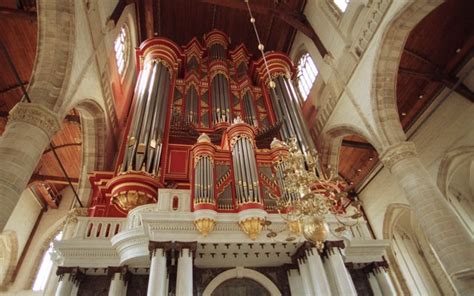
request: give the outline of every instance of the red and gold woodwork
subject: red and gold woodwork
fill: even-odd
[[[278,196],[284,193],[278,178],[278,169],[275,165],[285,152],[284,145],[270,144],[275,137],[285,140],[301,133],[294,130],[300,125],[293,123],[295,116],[295,107],[285,101],[285,110],[272,106],[276,99],[296,101],[288,87],[288,79],[294,75],[294,67],[286,55],[279,53],[267,54],[272,78],[277,82],[278,98],[272,96],[261,60],[253,62],[245,46],[241,44],[229,51],[230,39],[222,31],[215,30],[205,35],[202,43],[195,37],[182,48],[166,38],[155,38],[145,41],[137,51],[138,78],[129,118],[123,137],[115,170],[111,172],[95,172],[91,174],[92,192],[89,214],[93,216],[126,216],[128,211],[138,206],[158,202],[159,188],[190,189],[195,228],[203,235],[209,235],[218,221],[216,217],[218,213],[238,213],[241,229],[253,239],[259,234],[268,212],[276,212],[276,201],[269,196]],[[286,80],[277,81],[280,76]]]

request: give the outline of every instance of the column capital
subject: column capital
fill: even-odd
[[[184,242],[176,241],[174,247],[180,254],[183,249],[189,249],[189,251],[192,255],[193,259],[195,257],[195,253],[197,249],[197,243],[196,241],[190,242]]]
[[[107,269],[107,275],[109,278],[113,278],[116,273],[120,273],[120,279],[124,281],[124,282],[128,282],[131,276],[131,274],[127,265],[123,266],[109,266]]]
[[[37,127],[43,130],[50,139],[55,133],[61,129],[61,121],[58,117],[57,114],[50,110],[46,107],[40,104],[34,103],[25,103],[21,102],[16,104],[12,110],[10,111],[8,123],[7,124],[15,122],[23,122]]]
[[[155,255],[157,249],[162,249],[164,253],[165,252],[170,250],[173,249],[174,245],[175,244],[171,241],[149,241],[148,248],[150,252],[150,255],[153,256]]]
[[[390,170],[391,170],[394,165],[400,161],[408,158],[412,158],[417,156],[416,148],[414,142],[400,142],[393,145],[383,150],[380,156],[380,159],[384,165]]]
[[[70,274],[70,276],[69,280],[76,284],[78,284],[84,279],[85,275],[79,268],[80,267],[72,267],[58,266],[56,274],[62,279],[65,274]]]

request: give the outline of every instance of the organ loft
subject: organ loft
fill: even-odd
[[[77,289],[88,289],[87,279],[93,269],[114,266],[110,289],[141,292],[150,295],[223,295],[236,291],[254,295],[299,295],[340,293],[346,295],[357,295],[357,289],[366,289],[372,284],[389,292],[393,289],[383,256],[385,242],[373,240],[363,217],[339,234],[326,233],[318,246],[306,239],[305,226],[302,221],[285,219],[287,209],[281,209],[281,201],[294,198],[284,179],[298,176],[285,175],[286,164],[282,161],[289,153],[291,141],[301,157],[315,156],[315,147],[302,116],[300,101],[292,83],[296,68],[286,54],[278,52],[266,52],[265,59],[251,56],[244,43],[233,45],[229,36],[217,29],[205,34],[203,40],[193,39],[184,47],[164,38],[155,38],[144,41],[136,51],[136,59],[138,75],[133,101],[113,171],[96,171],[89,176],[92,187],[90,206],[68,221],[63,239],[56,244],[61,263],[58,270],[61,278],[55,295],[69,295],[79,274],[86,276]],[[347,267],[355,265],[360,269],[369,269],[374,271],[357,288]],[[348,197],[333,206],[343,213],[353,200]],[[329,213],[325,218],[330,229],[334,229],[338,223]],[[96,261],[94,251],[108,253]],[[236,281],[221,280],[237,274]],[[85,265],[84,256],[91,258]],[[343,181],[339,186],[348,186]]]

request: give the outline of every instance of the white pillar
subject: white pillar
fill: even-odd
[[[308,266],[307,265],[303,258],[299,258],[298,260],[297,258],[298,264],[303,286],[304,295],[314,295]]]
[[[392,282],[385,268],[381,267],[375,267],[374,269],[374,273],[381,290],[383,295],[386,296],[396,295],[397,294]]]
[[[374,296],[383,296],[382,291],[375,276],[373,272],[369,272],[367,275],[370,286],[372,290]]]
[[[0,201],[2,205],[0,208],[0,233],[8,220],[40,159],[45,149],[48,145],[53,135],[60,129],[61,123],[56,114],[44,106],[36,103],[18,103],[10,112],[9,119],[4,132],[0,139]]]
[[[300,295],[305,295],[305,292],[303,284],[302,278],[298,269],[289,269],[287,272],[288,279],[291,295],[295,296]]]
[[[124,290],[126,286],[126,283],[124,278],[121,272],[115,272],[111,280],[108,296],[122,296]]]
[[[60,276],[60,280],[56,291],[55,296],[71,296],[71,293],[74,285],[71,273],[65,273]]]
[[[335,246],[329,246],[327,250],[328,261],[333,279],[334,285],[336,290],[332,292],[336,295],[351,295],[356,296],[357,294],[354,284],[350,275],[344,263],[339,247]]]
[[[183,248],[180,253],[178,261],[177,271],[176,290],[176,296],[184,296],[193,295],[193,255],[189,248]]]
[[[331,290],[329,284],[323,264],[321,258],[317,249],[313,247],[313,248],[306,250],[307,259],[309,268],[311,281],[313,285],[314,294],[319,295],[331,295]]]
[[[323,259],[323,264],[328,280],[329,285],[331,290],[334,295],[337,295],[337,289],[334,277],[332,272],[332,268],[328,259],[326,258]]]
[[[167,290],[165,293],[167,272],[166,261],[166,253],[164,249],[160,248],[158,249],[154,249],[151,253],[151,262],[149,276],[148,287],[147,292],[147,296],[162,296],[167,295]]]

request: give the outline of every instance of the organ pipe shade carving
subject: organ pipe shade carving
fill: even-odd
[[[252,142],[248,137],[239,137],[235,142],[232,148],[232,155],[235,185],[238,204],[251,203],[261,203],[261,199],[255,154]]]
[[[245,113],[244,120],[244,121],[250,125],[257,126],[258,124],[255,107],[254,104],[252,97],[249,91],[247,91],[243,97],[243,104]]]
[[[227,122],[231,122],[231,116],[229,100],[229,84],[227,78],[222,74],[217,74],[213,79],[211,85],[212,106],[212,110],[213,118],[214,123]]]
[[[129,132],[127,145],[121,169],[122,172],[127,171],[144,171],[156,176],[159,172],[163,141],[163,134],[167,112],[168,101],[170,89],[170,74],[168,69],[160,62],[152,62],[146,65],[139,78],[138,86],[136,92],[136,101],[134,107],[131,127]]]
[[[291,81],[283,75],[279,75],[274,79],[276,86],[273,91],[270,88],[270,95],[274,112],[277,120],[283,122],[280,132],[282,139],[286,141],[292,138],[296,138],[300,149],[305,152],[316,149],[309,135],[309,132],[303,118],[300,107],[298,103],[298,98]]]
[[[194,172],[194,203],[196,204],[205,203],[214,204],[214,168],[213,161],[211,157],[207,155],[203,156],[199,156],[196,162]]]
[[[193,84],[188,90],[187,95],[186,93],[185,110],[186,120],[192,123],[197,123],[198,105],[198,94]]]

